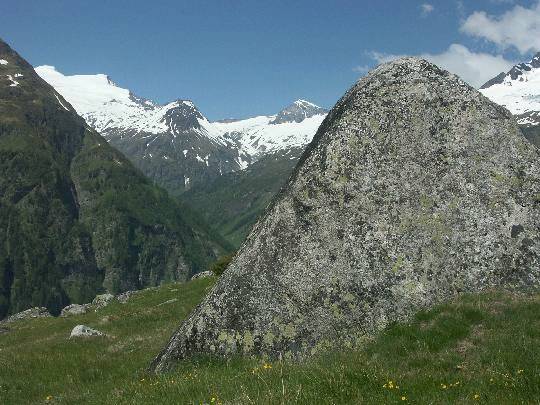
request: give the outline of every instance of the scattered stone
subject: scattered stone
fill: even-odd
[[[89,305],[90,304],[72,304],[62,309],[61,314],[60,316],[63,317],[79,315],[83,315],[83,314],[87,313]]]
[[[43,307],[34,307],[18,313],[11,316],[2,322],[6,323],[10,323],[16,321],[25,319],[40,318],[44,318],[51,317],[50,313],[48,312],[47,308]]]
[[[138,292],[139,291],[127,291],[117,296],[116,298],[121,304],[125,304],[130,298]]]
[[[378,67],[354,85],[329,113],[289,179],[263,215],[213,290],[183,323],[151,366],[155,371],[166,371],[181,359],[200,353],[262,355],[272,358],[299,359],[341,345],[352,346],[371,337],[391,323],[406,320],[416,312],[459,294],[503,287],[519,291],[540,287],[540,152],[524,138],[510,112],[492,102],[457,77],[419,58],[405,58]]]
[[[157,305],[155,306],[159,306],[157,307],[164,305],[170,304],[178,301],[178,299],[176,298],[174,298],[164,302]]]
[[[78,325],[73,328],[73,329],[70,336],[70,339],[76,337],[90,337],[101,336],[105,336],[105,334],[97,330],[91,328],[85,325]]]
[[[192,276],[191,280],[199,279],[202,278],[206,278],[214,276],[214,273],[211,271],[202,271],[204,272],[196,273],[196,274]]]
[[[96,309],[102,308],[108,305],[111,301],[115,299],[115,296],[111,294],[107,293],[105,294],[97,295],[92,302],[92,305],[96,307]]]

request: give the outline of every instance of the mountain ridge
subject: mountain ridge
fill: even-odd
[[[324,109],[304,100],[298,100],[274,115],[253,117],[246,119],[209,121],[190,100],[177,100],[163,105],[134,95],[131,91],[117,87],[107,75],[80,75],[64,76],[53,67],[45,65],[36,68],[37,72],[68,100],[90,125],[121,151],[148,176],[174,194],[181,194],[198,184],[207,182],[226,173],[240,171],[266,154],[307,145],[326,113]]]

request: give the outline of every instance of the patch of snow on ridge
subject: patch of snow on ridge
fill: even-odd
[[[312,139],[320,125],[326,116],[326,114],[320,114],[304,119],[301,123],[293,122],[288,122],[277,124],[270,124],[275,118],[275,116],[260,116],[243,120],[231,122],[212,122],[212,130],[218,133],[221,133],[223,137],[233,139],[239,144],[240,152],[255,157],[265,154],[292,147],[299,147],[307,145]]]
[[[492,86],[486,89],[481,89],[482,93],[495,102],[504,106],[516,115],[522,114],[531,111],[540,111],[540,69],[523,73],[522,80],[512,80],[508,77],[500,84]]]
[[[69,109],[63,104],[58,96],[58,95],[55,94],[55,96],[60,105],[67,111],[69,111]]]
[[[15,87],[19,85],[19,82],[15,80],[13,76],[11,75],[7,75],[8,80],[12,81],[11,82],[10,87]]]
[[[0,65],[7,65],[8,63],[9,62],[3,59],[0,59]]]

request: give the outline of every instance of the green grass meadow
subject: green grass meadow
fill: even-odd
[[[181,284],[170,284],[135,295],[126,304],[114,303],[95,312],[73,317],[28,320],[7,325],[8,332],[0,334],[0,404],[327,404],[388,404],[399,403],[432,404],[478,403],[489,404],[540,404],[540,294],[516,295],[504,292],[491,292],[478,295],[465,295],[451,302],[418,314],[408,324],[394,324],[360,349],[326,354],[303,363],[268,362],[258,359],[200,357],[182,362],[174,372],[157,376],[147,373],[146,368],[179,324],[210,289],[215,279],[203,279]],[[109,337],[68,340],[70,332],[76,324],[84,324],[106,333]]]

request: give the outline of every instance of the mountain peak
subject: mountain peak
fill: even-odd
[[[328,111],[306,100],[298,99],[288,106],[279,112],[274,120],[269,123],[272,124],[278,124],[295,122],[298,123],[302,122],[305,118],[310,118],[316,115],[325,115]]]
[[[507,73],[501,72],[500,74],[486,82],[485,84],[480,87],[480,89],[486,89],[492,86],[499,84],[507,83],[508,84],[512,81],[527,81],[529,77],[525,77],[532,72],[534,75],[536,70],[540,68],[540,51],[528,62],[524,62],[514,65]]]
[[[482,93],[496,103],[505,106],[513,114],[517,116],[518,122],[523,125],[539,125],[538,114],[540,110],[540,53],[537,53],[529,62],[519,63],[512,67],[508,72],[500,74],[487,82],[480,88]]]

